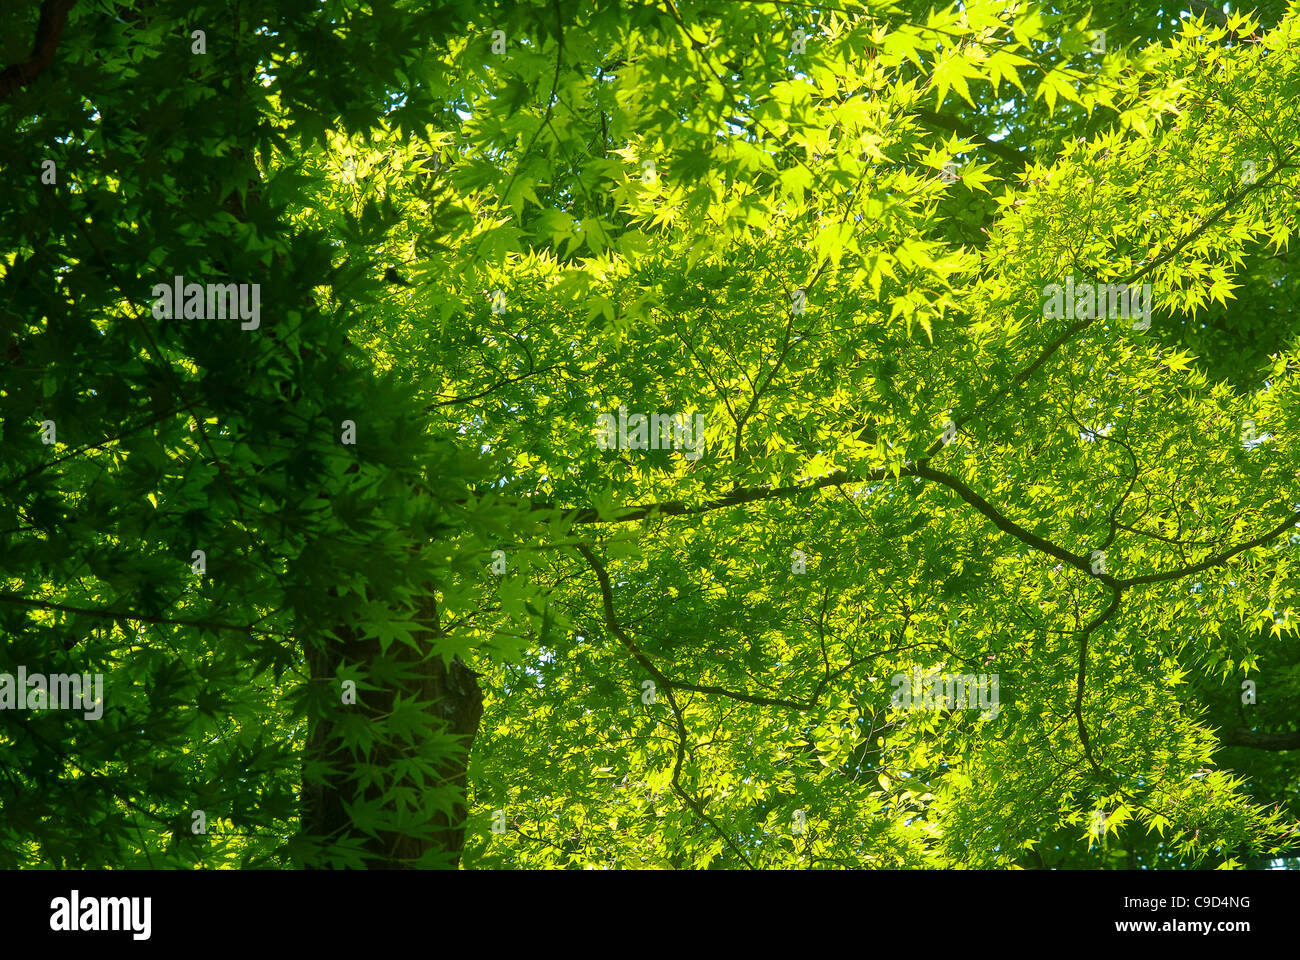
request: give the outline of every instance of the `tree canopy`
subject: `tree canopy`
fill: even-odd
[[[1300,5],[1228,12],[1206,3],[840,2],[550,0],[359,3],[349,0],[47,0],[0,13],[0,636],[0,867],[921,868],[978,867],[1238,868],[1300,858],[1300,640],[1297,635],[1300,443],[1299,268],[1289,247],[1300,206]],[[102,716],[20,690],[24,674],[102,676]]]

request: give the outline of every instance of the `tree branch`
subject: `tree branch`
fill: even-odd
[[[0,601],[33,608],[58,611],[122,621],[134,621],[143,623],[190,626],[215,630],[227,630],[251,634],[257,629],[254,625],[225,623],[226,622],[166,618],[125,611],[117,611],[75,607],[50,601],[32,599],[8,593],[0,593]],[[286,636],[272,631],[259,631],[272,636]]]
[[[959,118],[934,112],[930,110],[917,108],[910,112],[928,125],[957,133],[967,139],[975,141],[983,149],[1013,163],[1023,166],[1031,159],[1008,144],[992,140],[981,134],[968,124]]]
[[[1300,731],[1276,733],[1260,733],[1244,729],[1221,730],[1219,737],[1222,746],[1240,747],[1278,751],[1300,749]]]
[[[612,591],[606,570],[587,545],[578,543],[577,548],[597,576],[602,594],[606,625],[649,673],[661,684],[674,716],[678,739],[676,747],[676,757],[671,781],[674,790],[699,817],[707,822],[749,869],[754,869],[753,863],[730,835],[720,827],[714,819],[705,812],[703,804],[681,785],[680,776],[685,757],[686,744],[688,737],[681,711],[672,692],[672,683],[645,655],[620,626],[614,609]]]
[[[615,523],[631,522],[653,516],[683,516],[696,515],[741,504],[772,499],[781,499],[834,486],[880,481],[893,474],[888,468],[881,468],[862,475],[851,474],[846,471],[837,471],[813,482],[776,488],[765,485],[754,488],[735,490],[723,497],[697,505],[690,505],[683,501],[668,501],[625,507],[616,517],[602,518],[595,508],[563,508],[549,502],[532,502],[532,510],[561,510],[570,522],[576,524]],[[900,476],[911,476],[916,472],[909,466],[904,466]]]
[[[31,55],[24,61],[9,67],[0,74],[0,100],[5,99],[17,90],[29,84],[51,64],[70,10],[75,6],[77,0],[44,0],[41,7],[36,35]]]

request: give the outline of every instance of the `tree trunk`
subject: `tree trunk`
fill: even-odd
[[[464,798],[469,753],[481,719],[482,700],[476,674],[455,656],[447,666],[441,657],[396,642],[382,655],[378,641],[346,625],[334,631],[346,640],[322,650],[306,650],[312,683],[338,689],[337,668],[346,661],[367,668],[382,657],[399,664],[412,675],[382,691],[358,691],[356,705],[337,704],[310,726],[305,759],[327,763],[336,770],[322,782],[301,783],[301,832],[319,840],[347,835],[354,828],[344,805],[375,801],[383,792],[375,783],[359,790],[358,765],[365,764],[391,771],[393,763],[414,754],[414,747],[377,741],[368,758],[336,739],[333,726],[345,716],[344,711],[361,711],[372,721],[391,712],[396,693],[430,703],[433,724],[457,736],[465,749],[435,766],[439,785],[452,783],[462,794],[451,813],[429,809],[417,818],[411,833],[379,832],[378,837],[362,834],[367,869],[408,869],[429,853],[442,854],[446,863],[455,868],[463,848],[466,810]],[[435,600],[430,592],[421,608],[421,622],[432,624],[431,637],[440,634]],[[420,791],[424,785],[408,779],[402,783]]]

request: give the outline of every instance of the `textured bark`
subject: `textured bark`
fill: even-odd
[[[396,642],[387,653],[416,675],[389,690],[359,693],[356,706],[338,705],[337,711],[362,710],[372,719],[390,712],[396,693],[431,702],[435,720],[461,739],[465,751],[436,768],[440,781],[456,785],[464,796],[469,752],[482,715],[482,700],[476,674],[455,657],[447,667],[440,656],[421,659],[421,652]],[[334,720],[327,716],[314,723],[308,735],[307,756],[336,766],[338,772],[323,783],[302,784],[301,831],[308,836],[325,838],[347,834],[351,824],[344,804],[373,799],[381,792],[374,785],[361,792],[353,775],[358,759],[330,735]],[[431,828],[430,838],[381,833],[378,838],[366,838],[367,869],[400,869],[409,867],[431,850],[445,852],[456,865],[463,847],[466,808],[462,800],[451,814],[430,810],[420,825]],[[378,641],[346,627],[337,631],[346,641],[321,651],[307,650],[313,683],[337,684],[336,668],[344,661],[370,663],[381,654]],[[376,745],[368,762],[386,768],[407,754],[400,746]],[[430,593],[420,613],[420,621],[432,624],[431,638],[439,631],[436,606]]]

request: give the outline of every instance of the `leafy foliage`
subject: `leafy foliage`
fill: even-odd
[[[1241,866],[1297,853],[1295,578],[1297,392],[1293,255],[1300,125],[1299,9],[1179,17],[1180,5],[868,2],[838,7],[702,0],[398,4],[119,2],[69,12],[54,60],[0,99],[6,241],[0,266],[0,618],[8,664],[106,675],[104,716],[0,710],[0,863],[13,866],[840,867]],[[198,283],[260,283],[262,323],[158,317],[150,290],[179,274]],[[919,669],[998,678],[997,710],[900,710],[896,680]],[[1117,317],[1049,317],[1044,296],[1067,283],[1150,285],[1150,330]],[[702,452],[601,443],[601,416],[702,416]],[[14,64],[43,29],[26,9],[0,14]],[[1258,681],[1259,703],[1242,702],[1242,679]]]

